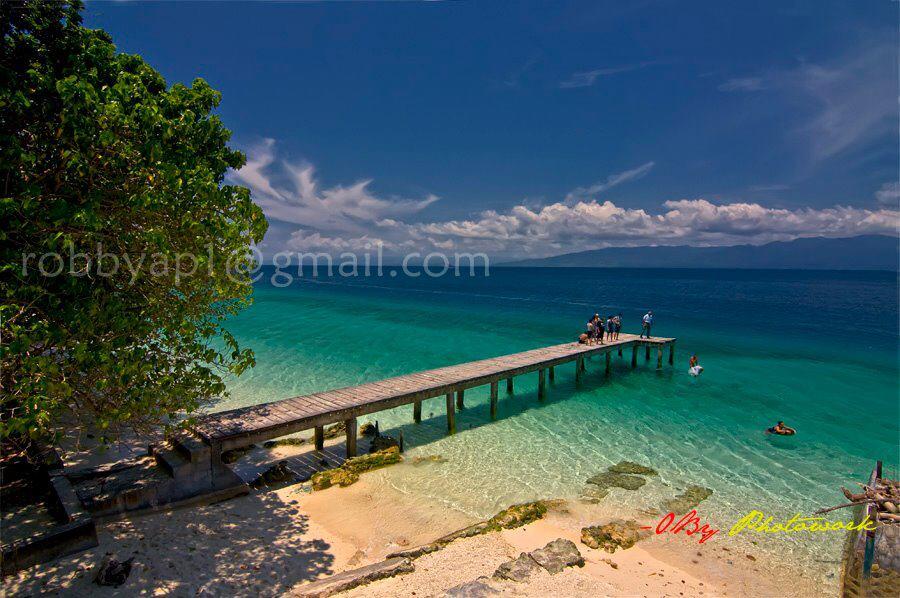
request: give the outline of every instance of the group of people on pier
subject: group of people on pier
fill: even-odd
[[[610,315],[605,319],[595,313],[591,319],[586,323],[586,336],[585,340],[587,344],[604,343],[604,334],[608,340],[617,340],[621,330],[622,314],[614,315]]]
[[[607,340],[618,340],[622,324],[622,314],[611,315],[604,319],[596,312],[591,319],[589,319],[586,325],[586,332],[582,334],[579,340],[583,343],[588,344],[604,344],[604,335]],[[650,333],[653,320],[653,313],[651,309],[642,318],[642,326],[641,337],[650,338]]]

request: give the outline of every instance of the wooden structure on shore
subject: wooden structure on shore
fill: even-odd
[[[399,376],[383,380],[213,414],[200,418],[193,429],[209,448],[213,461],[218,461],[222,452],[313,428],[316,449],[323,447],[323,427],[328,424],[344,422],[346,426],[346,448],[348,458],[357,454],[357,417],[405,405],[413,405],[413,420],[420,422],[422,400],[445,396],[448,433],[455,433],[455,411],[464,407],[464,394],[467,389],[490,384],[490,417],[496,417],[500,382],[505,380],[507,393],[513,393],[513,377],[538,372],[538,398],[545,396],[547,378],[554,380],[555,368],[567,363],[574,363],[576,380],[580,380],[585,368],[585,358],[604,354],[606,375],[610,375],[612,351],[622,357],[624,349],[631,348],[631,367],[637,367],[639,349],[645,350],[645,360],[649,361],[654,348],[656,353],[656,368],[662,368],[664,348],[668,347],[668,363],[674,364],[675,338],[640,338],[636,335],[620,334],[620,339],[599,344],[566,343],[513,354]]]

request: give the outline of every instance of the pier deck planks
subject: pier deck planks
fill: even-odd
[[[569,343],[535,349],[514,354],[433,369],[343,388],[207,415],[199,418],[194,428],[207,442],[221,450],[236,448],[264,440],[341,421],[430,398],[500,381],[504,379],[577,360],[579,356],[602,354],[632,346],[656,346],[660,349],[675,342],[675,338],[640,339],[637,335],[621,333],[618,341],[608,341],[601,345],[585,345]]]

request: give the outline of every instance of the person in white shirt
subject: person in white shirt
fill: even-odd
[[[646,331],[646,338],[650,339],[651,335],[651,329],[653,321],[653,313],[651,309],[642,317],[642,329],[641,333],[640,338],[644,338],[644,334]]]

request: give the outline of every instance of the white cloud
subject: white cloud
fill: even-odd
[[[267,217],[316,229],[351,233],[364,234],[379,220],[406,216],[419,211],[438,200],[437,196],[429,195],[422,199],[415,200],[400,198],[379,198],[370,191],[371,179],[362,180],[347,186],[339,185],[323,189],[315,177],[315,168],[309,163],[292,163],[284,160],[276,161],[273,140],[267,139],[249,151],[250,158],[244,167],[230,175],[235,182],[246,185],[253,191],[253,199],[263,210]],[[274,182],[276,174],[289,186],[283,187]]]
[[[900,220],[897,210],[869,210],[838,206],[819,210],[810,208],[795,210],[768,208],[755,203],[714,204],[704,199],[685,199],[663,203],[665,210],[658,213],[620,207],[611,202],[584,201],[571,205],[559,202],[533,210],[523,206],[516,206],[504,213],[488,211],[471,220],[416,225],[420,231],[436,238],[444,237],[465,240],[467,249],[502,252],[506,254],[538,256],[612,246],[636,246],[656,244],[723,245],[754,244],[812,236],[850,236],[869,233],[895,234]]]
[[[751,92],[765,90],[781,95],[786,103],[769,102],[772,112],[796,111],[797,125],[786,133],[794,140],[808,147],[810,164],[815,164],[849,151],[865,149],[873,142],[890,134],[897,134],[897,58],[896,39],[873,36],[871,40],[850,52],[824,63],[800,62],[794,69],[774,69],[751,76],[732,78],[718,86],[719,90],[729,92]]]
[[[559,87],[565,89],[588,87],[593,85],[599,78],[642,69],[657,64],[657,60],[644,62],[616,67],[601,68],[588,71],[574,73],[566,80],[560,82]]]
[[[560,201],[541,206],[514,205],[507,210],[482,212],[469,219],[416,222],[411,218],[437,199],[431,195],[419,200],[379,198],[370,192],[368,179],[348,186],[321,187],[310,164],[293,164],[275,159],[273,142],[267,141],[251,152],[252,160],[230,178],[251,188],[254,199],[278,225],[271,227],[265,243],[268,251],[289,250],[303,252],[365,252],[380,244],[388,256],[410,252],[453,251],[485,252],[495,258],[536,257],[611,246],[635,246],[661,244],[713,245],[754,244],[812,236],[849,236],[874,233],[897,234],[900,213],[893,207],[873,210],[841,206],[819,209],[808,208],[791,210],[741,202],[715,204],[704,199],[683,199],[664,202],[660,211],[622,207],[610,201],[599,201],[595,196],[615,186],[646,176],[654,166],[653,161],[611,176],[591,186],[574,189]],[[897,185],[885,184],[878,197],[897,197]],[[276,174],[285,185],[275,183]]]
[[[596,183],[588,187],[578,187],[567,194],[566,198],[566,202],[588,199],[609,189],[621,184],[644,177],[654,166],[656,162],[650,161],[639,166],[633,169],[611,175],[604,181]]]
[[[880,203],[896,207],[900,201],[900,182],[885,182],[875,194],[876,198]]]

